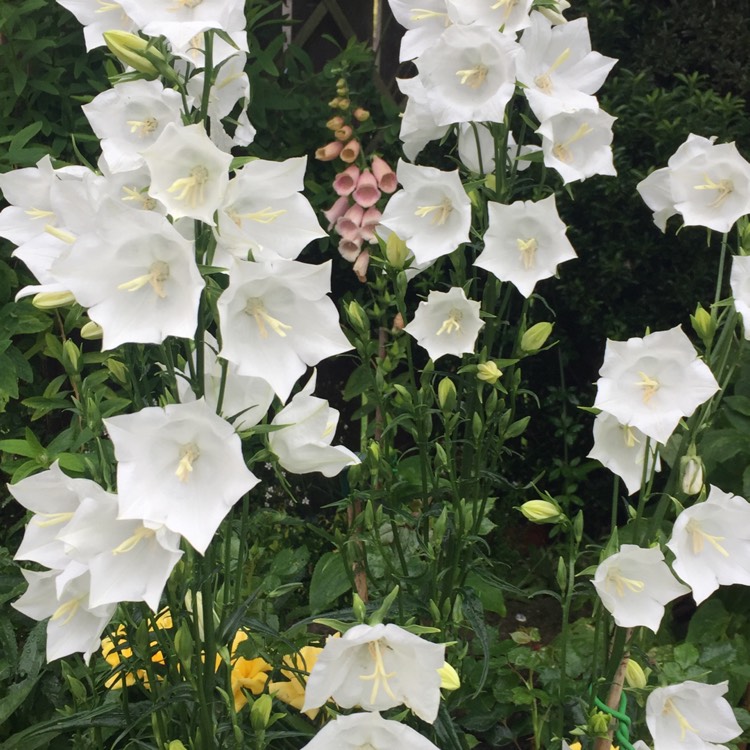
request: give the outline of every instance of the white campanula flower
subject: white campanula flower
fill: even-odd
[[[471,221],[471,203],[463,188],[458,171],[444,172],[435,168],[418,166],[399,161],[397,169],[398,180],[404,188],[392,196],[385,209],[380,223],[398,235],[412,252],[418,264],[423,264],[450,253],[469,240],[469,232]]]
[[[404,328],[405,332],[417,339],[417,343],[427,351],[430,357],[434,361],[447,354],[459,356],[464,353],[473,353],[478,332],[484,325],[480,318],[480,302],[467,299],[462,287],[454,287],[446,293],[435,291],[429,293],[427,301],[421,301],[412,321]]]
[[[528,27],[530,23],[529,14],[532,4],[532,0],[497,0],[493,3],[486,0],[447,0],[449,18],[456,24],[483,26],[495,32],[499,30],[510,37],[515,38],[516,33]]]
[[[421,55],[416,63],[436,124],[442,126],[463,122],[503,122],[506,105],[515,91],[515,57],[519,48],[514,40],[487,27],[454,25],[446,29],[438,41]]]
[[[745,339],[750,340],[750,256],[733,256],[730,277],[730,282],[735,308],[742,318]]]
[[[574,112],[562,112],[546,119],[536,131],[542,138],[542,148],[545,166],[557,170],[565,184],[574,181],[583,180],[594,175],[616,175],[613,159],[611,145],[613,137],[612,126],[616,118],[601,110],[581,109]]]
[[[49,619],[47,627],[46,657],[48,662],[79,651],[87,663],[92,654],[100,648],[101,634],[113,615],[117,604],[107,604],[96,607],[90,605],[89,590],[90,575],[87,566],[71,561],[64,570],[53,570],[42,572],[21,570],[28,584],[28,589],[12,606],[24,614],[38,621]]]
[[[174,218],[187,217],[198,219],[208,224],[214,225],[214,214],[222,202],[229,180],[228,171],[232,158],[231,154],[222,151],[214,145],[201,124],[185,126],[169,123],[154,143],[142,153],[150,171],[152,180],[149,193],[164,204]]]
[[[419,76],[408,79],[396,79],[400,90],[408,98],[401,122],[399,138],[402,142],[403,152],[409,160],[413,161],[429,141],[442,138],[449,129],[450,125],[438,125],[430,105],[430,101]]]
[[[181,125],[182,98],[177,91],[164,87],[160,81],[135,80],[119,83],[95,97],[89,104],[83,105],[82,109],[94,132],[100,140],[104,158],[111,173],[133,170],[144,164],[142,152],[154,143],[168,124]]]
[[[613,415],[602,412],[596,416],[593,428],[594,446],[587,456],[598,460],[607,468],[622,479],[631,495],[639,490],[644,476],[644,464],[646,457],[647,437],[638,428],[621,424]],[[648,451],[648,463],[645,474],[647,481],[652,471],[661,471],[661,461],[655,450],[656,446],[652,442]]]
[[[295,474],[303,474],[317,471],[328,477],[337,475],[346,467],[360,462],[357,456],[344,446],[331,446],[339,417],[339,412],[329,407],[328,401],[312,396],[316,383],[315,371],[303,389],[293,397],[290,403],[275,415],[271,425],[288,425],[270,433],[268,439],[270,449],[278,458],[283,468]]]
[[[448,13],[446,0],[420,0],[416,8],[414,0],[388,0],[392,12],[397,22],[407,30],[401,40],[399,61],[415,59],[432,46],[451,22]]]
[[[654,223],[661,231],[665,233],[667,220],[676,213],[671,187],[670,172],[669,168],[664,168],[653,171],[635,187],[648,207],[652,210]]]
[[[116,416],[104,421],[113,443],[117,462],[119,518],[141,520],[152,526],[163,524],[170,530],[181,535],[199,552],[203,553],[232,505],[257,484],[258,480],[248,469],[243,458],[240,439],[230,424],[217,415],[203,399],[185,404],[171,404],[165,407],[147,407],[136,413]]]
[[[305,371],[327,357],[349,350],[351,346],[340,328],[338,311],[327,295],[330,291],[331,261],[316,266],[289,260],[276,259],[265,262],[236,261],[229,269],[230,284],[218,300],[223,346],[218,355],[236,365],[238,374],[263,378],[269,382],[281,400],[287,399],[295,383]]]
[[[495,143],[490,129],[486,123],[461,123],[458,127],[458,154],[462,162],[469,170],[478,174],[485,174],[493,172],[495,167]],[[507,157],[510,162],[516,161],[515,169],[522,172],[530,166],[530,162],[521,157],[542,149],[538,146],[530,145],[517,145],[512,133],[508,131],[507,138]]]
[[[140,212],[135,222],[132,212],[114,205],[96,230],[83,236],[60,256],[51,269],[54,278],[73,293],[79,303],[88,309],[88,315],[104,330],[103,349],[111,349],[125,342],[148,343],[162,343],[167,336],[192,337],[196,328],[200,295],[204,284],[194,258],[193,244],[182,237],[166,218],[155,212]]]
[[[742,584],[750,586],[750,502],[712,486],[706,501],[692,506],[682,511],[676,519],[668,546],[675,555],[674,570],[693,590],[693,595],[698,605],[722,585]]]
[[[654,741],[654,750],[674,750],[681,748],[692,750],[726,750],[726,746],[715,744],[730,741],[740,735],[742,731],[727,700],[723,697],[728,689],[728,681],[712,685],[691,681],[655,689],[649,696],[646,703],[646,722]]]
[[[310,742],[306,744],[302,750],[421,750],[439,750],[432,742],[412,728],[397,721],[383,719],[377,712],[342,715],[324,725]]]
[[[489,227],[484,236],[484,249],[473,264],[490,272],[500,280],[509,281],[526,297],[530,296],[537,282],[555,275],[558,264],[577,257],[575,251],[566,236],[566,227],[557,212],[554,194],[540,201],[518,201],[510,205],[506,205],[492,202],[488,202]]]
[[[343,709],[359,706],[369,711],[380,711],[403,704],[410,708],[417,716],[430,723],[435,721],[439,707],[441,678],[438,670],[443,667],[445,646],[427,641],[394,624],[362,625],[351,627],[339,638],[328,638],[307,681],[303,711],[323,706],[331,696]]]
[[[106,44],[102,33],[115,30],[134,32],[138,30],[138,26],[126,13],[118,0],[57,0],[58,4],[70,11],[83,26],[84,37],[87,51]]]
[[[710,368],[699,358],[692,344],[679,325],[672,330],[652,333],[642,338],[630,338],[625,343],[608,340],[602,367],[594,406],[613,415],[622,423],[636,428],[657,442],[665,444],[682,417],[689,417],[697,407],[709,399],[719,388]]]
[[[643,626],[657,632],[664,613],[666,604],[676,598],[690,592],[689,588],[678,582],[664,561],[664,556],[659,548],[643,548],[630,544],[623,544],[619,552],[605,559],[597,568],[593,583],[604,606],[612,615],[617,625],[621,627],[632,627]]]

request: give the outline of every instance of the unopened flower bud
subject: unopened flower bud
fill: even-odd
[[[337,109],[339,106],[340,99],[339,97],[335,97],[335,98],[329,101],[328,106],[332,108]]]
[[[355,119],[359,122],[363,122],[367,121],[370,117],[370,112],[363,108],[359,107],[354,110],[353,115]]]
[[[266,693],[259,696],[253,703],[251,710],[251,724],[253,729],[259,733],[265,731],[269,723],[273,702],[272,696]]]
[[[456,690],[461,687],[460,677],[454,668],[446,661],[443,666],[437,670],[441,678],[440,688],[450,691]]]
[[[645,688],[647,683],[647,678],[645,672],[639,664],[631,658],[627,662],[625,674],[625,680],[628,686],[632,688],[641,689]]]
[[[350,100],[347,98],[340,98],[338,102],[338,108],[342,110],[347,110],[350,106]]]
[[[402,330],[404,328],[405,324],[402,314],[399,311],[394,317],[393,322],[391,327],[394,332]]]
[[[338,130],[343,127],[345,123],[343,118],[337,114],[326,122],[326,128],[330,130],[334,131]]]
[[[168,750],[187,750],[184,744],[179,740],[174,740],[168,743]]]
[[[385,254],[388,262],[392,267],[401,270],[404,266],[409,253],[406,243],[393,231],[387,236]]]
[[[543,523],[556,523],[562,518],[562,514],[558,506],[546,500],[531,500],[522,504],[519,509],[526,518],[534,523],[542,524]]]
[[[352,300],[346,308],[348,318],[352,325],[361,332],[365,332],[369,330],[369,327],[366,313],[356,300]]]
[[[692,326],[697,335],[700,337],[704,344],[708,345],[712,340],[716,330],[716,322],[708,312],[699,303],[696,308],[695,314],[690,316]]]
[[[42,310],[58,308],[75,303],[75,297],[70,291],[60,291],[58,292],[43,292],[36,294],[32,300],[33,306]]]
[[[110,51],[122,62],[140,72],[150,75],[157,76],[158,70],[146,55],[154,57],[166,62],[165,58],[159,50],[149,45],[149,41],[135,34],[119,30],[103,32],[103,37]]]
[[[489,362],[482,363],[477,366],[477,378],[489,384],[494,384],[502,376],[502,372],[494,361],[487,361]]]
[[[608,734],[610,723],[610,716],[606,713],[594,710],[590,715],[588,723],[591,733],[597,736],[604,736]]]
[[[520,345],[523,352],[528,354],[533,353],[542,348],[552,332],[553,326],[550,322],[541,322],[534,325],[523,334]]]
[[[438,384],[438,401],[442,410],[445,412],[451,412],[455,409],[457,401],[457,394],[455,385],[451,379],[445,376]]]
[[[352,137],[353,131],[351,127],[347,125],[345,125],[340,128],[336,130],[334,134],[336,139],[342,141],[348,141]]]
[[[700,457],[694,454],[681,457],[680,466],[681,488],[686,495],[696,495],[703,489],[705,472],[703,462]]]
[[[83,325],[80,331],[81,337],[87,340],[100,340],[103,336],[103,330],[100,325],[93,321],[90,321]]]

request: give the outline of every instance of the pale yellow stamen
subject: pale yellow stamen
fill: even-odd
[[[443,17],[447,27],[450,23],[449,14],[420,8],[411,8],[411,20],[418,21]]]
[[[155,131],[158,126],[158,122],[156,118],[150,117],[142,121],[136,120],[129,120],[125,122],[130,126],[131,134],[137,132],[140,137],[143,137]]]
[[[687,730],[696,734],[696,731],[689,723],[685,717],[674,705],[673,700],[669,699],[665,703],[663,713],[664,714],[672,713],[678,720],[680,727],[680,741],[684,741]]]
[[[484,65],[480,63],[473,67],[473,68],[456,71],[456,75],[460,77],[461,84],[466,85],[473,89],[477,89],[485,82],[489,69]]]
[[[176,0],[177,5],[168,9],[171,11],[177,11],[183,8],[194,8],[201,4],[204,0]]]
[[[692,520],[687,523],[686,529],[691,537],[693,554],[698,555],[702,553],[704,548],[704,544],[706,541],[724,557],[728,558],[730,554],[719,542],[724,540],[725,537],[707,534],[700,526],[697,521]]]
[[[288,212],[285,208],[274,211],[269,206],[258,211],[241,214],[235,211],[228,212],[229,216],[238,227],[241,226],[242,220],[249,220],[264,224],[270,224],[283,215]]]
[[[56,609],[51,618],[51,621],[55,621],[63,617],[65,618],[61,624],[65,625],[69,623],[75,615],[80,605],[80,603],[84,597],[83,596],[73,599],[61,605]]]
[[[189,478],[193,470],[193,465],[200,455],[198,448],[193,442],[183,446],[180,453],[180,460],[175,474],[181,482],[186,482]]]
[[[73,244],[77,238],[71,233],[48,224],[44,226],[44,231],[56,238],[68,244]]]
[[[122,10],[121,6],[115,2],[108,2],[105,0],[96,0],[101,7],[94,12],[101,13],[119,10]]]
[[[199,165],[192,169],[188,177],[178,179],[168,188],[167,192],[172,193],[180,191],[176,198],[179,201],[186,200],[193,209],[200,203],[204,203],[204,188],[209,178],[209,171],[203,166]]]
[[[271,316],[266,310],[262,300],[255,298],[249,298],[244,311],[256,320],[260,335],[264,339],[268,338],[267,324],[279,337],[286,337],[286,331],[291,330],[292,326],[285,324]]]
[[[625,443],[628,448],[632,448],[636,446],[635,445],[641,442],[636,438],[632,427],[628,426],[621,426],[622,431],[623,429]]]
[[[551,65],[545,73],[539,75],[534,78],[534,83],[544,94],[550,94],[553,88],[551,77],[552,73],[570,57],[570,48],[566,48]]]
[[[452,202],[446,197],[440,204],[428,206],[419,206],[415,212],[415,215],[420,218],[423,218],[434,212],[436,212],[432,219],[432,223],[440,226],[445,224],[453,209]]]
[[[113,549],[112,554],[115,555],[126,553],[132,551],[142,540],[150,538],[155,535],[155,530],[146,528],[144,525],[132,535],[115,548]]]
[[[156,208],[157,204],[156,200],[147,194],[146,187],[140,190],[134,187],[123,186],[122,190],[125,195],[122,199],[124,201],[132,201],[141,203],[141,208],[144,210],[153,210]]]
[[[360,675],[359,679],[366,681],[373,680],[373,686],[370,698],[370,704],[376,701],[379,690],[382,687],[387,696],[393,700],[398,700],[387,680],[395,676],[396,672],[386,673],[381,650],[380,641],[375,641],[368,644],[368,650],[374,662],[375,666],[373,673],[369,675]]]
[[[517,3],[517,0],[499,0],[491,6],[491,10],[496,10],[502,6],[506,6],[504,15],[504,19],[507,20],[512,12]]]
[[[445,320],[443,322],[436,335],[441,335],[444,333],[452,334],[451,333],[460,331],[460,322],[463,317],[463,313],[455,308],[450,310],[449,317]]]
[[[54,212],[35,208],[30,209],[25,211],[28,216],[34,220],[42,218],[54,217],[55,216]]]
[[[568,140],[563,143],[555,144],[552,150],[553,156],[562,162],[567,164],[573,162],[573,157],[569,147],[574,143],[594,131],[587,123],[583,123],[578,129]]]
[[[714,182],[708,175],[704,175],[705,183],[700,185],[695,185],[693,189],[700,190],[717,190],[717,197],[707,206],[710,208],[717,208],[730,196],[734,188],[732,181],[724,179]]]
[[[643,403],[648,404],[660,387],[660,383],[655,379],[650,377],[642,371],[637,372],[642,379],[635,384],[643,389]]]
[[[139,290],[147,284],[151,285],[155,293],[162,299],[166,298],[167,294],[164,285],[170,276],[170,272],[168,264],[162,261],[155,261],[150,267],[148,273],[121,284],[117,288],[124,291],[133,292]]]
[[[534,269],[536,252],[538,248],[538,244],[535,238],[523,239],[519,238],[516,240],[518,249],[521,255],[521,259],[525,270]]]
[[[64,523],[70,520],[74,514],[73,512],[64,512],[60,513],[38,513],[33,517],[32,522],[39,527],[48,527]]]
[[[618,597],[624,597],[626,588],[633,593],[641,593],[645,587],[645,583],[642,581],[625,577],[620,574],[619,569],[613,569],[608,572],[606,579],[608,584],[613,584],[615,588]]]

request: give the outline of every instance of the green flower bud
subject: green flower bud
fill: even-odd
[[[519,509],[524,516],[533,523],[543,524],[544,523],[556,523],[562,519],[562,514],[558,506],[551,502],[544,500],[531,500],[522,504]]]
[[[451,379],[445,376],[438,384],[438,401],[441,408],[444,412],[451,412],[455,410],[457,402],[457,394],[455,385]]]
[[[112,53],[122,62],[138,71],[155,77],[159,74],[157,68],[149,61],[145,55],[147,48],[150,55],[165,61],[162,52],[150,45],[148,41],[135,34],[119,30],[111,30],[103,33],[104,40]]]
[[[32,300],[33,306],[41,310],[52,309],[70,305],[75,302],[75,297],[70,291],[62,291],[60,292],[43,292],[35,295]]]
[[[395,232],[391,232],[386,241],[386,247],[385,252],[388,263],[394,268],[399,270],[403,269],[406,260],[409,254],[409,251],[404,241],[400,239]]]
[[[450,691],[456,690],[461,687],[460,677],[454,668],[446,661],[443,666],[437,670],[441,677],[441,681],[440,688]]]
[[[363,333],[369,331],[369,325],[366,313],[356,300],[352,300],[346,308],[347,315],[354,328]]]
[[[704,344],[708,345],[712,340],[716,330],[716,320],[713,319],[709,312],[704,309],[699,303],[696,308],[695,314],[690,316],[692,326],[697,335],[700,337]]]
[[[534,325],[523,334],[520,345],[522,352],[529,354],[536,352],[544,346],[552,331],[553,325],[548,322],[541,322]]]
[[[494,361],[487,361],[489,362],[479,364],[477,367],[477,378],[489,384],[494,384],[502,376],[502,372]]]
[[[100,340],[103,336],[103,330],[100,325],[92,321],[90,321],[83,326],[82,327],[80,333],[81,337],[87,340]]]
[[[681,458],[680,463],[680,478],[682,491],[687,495],[697,495],[703,489],[705,472],[703,461],[696,455],[686,455]]]
[[[631,688],[642,689],[646,687],[647,681],[647,677],[643,669],[637,662],[632,659],[629,659],[626,666],[625,677],[626,684]]]
[[[254,702],[251,709],[251,724],[253,729],[257,732],[264,732],[269,723],[273,702],[272,697],[268,694],[261,694]]]

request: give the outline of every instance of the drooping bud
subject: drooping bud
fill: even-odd
[[[322,161],[332,161],[340,155],[344,145],[339,141],[335,141],[329,143],[326,145],[317,149],[315,153],[315,159]]]
[[[343,127],[345,123],[343,117],[336,115],[328,120],[326,124],[326,128],[333,131],[336,131]]]
[[[522,351],[527,354],[535,353],[544,346],[552,331],[553,325],[548,322],[541,322],[534,325],[525,332],[522,337],[520,346]]]
[[[543,524],[544,523],[557,523],[563,517],[559,507],[554,503],[544,500],[531,500],[522,504],[519,509],[524,516],[533,523]]]
[[[122,62],[138,71],[148,75],[158,76],[159,72],[152,62],[148,59],[148,55],[166,62],[163,54],[146,40],[135,34],[119,30],[111,30],[103,33],[104,40],[112,53]]]
[[[36,294],[32,300],[33,306],[41,310],[53,309],[69,305],[75,303],[75,296],[70,291],[60,291],[58,292],[43,292]]]

